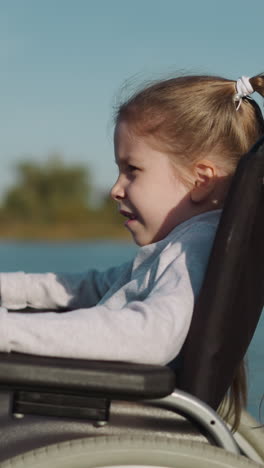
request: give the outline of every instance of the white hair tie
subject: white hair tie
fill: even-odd
[[[236,110],[238,111],[240,107],[242,100],[242,98],[248,96],[254,92],[254,90],[250,82],[250,78],[245,76],[243,76],[237,80],[236,85],[236,90],[237,92],[234,97],[234,101],[239,103],[237,104]]]

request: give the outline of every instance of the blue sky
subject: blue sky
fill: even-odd
[[[125,83],[129,83],[130,89],[149,79],[170,76],[178,71],[219,74],[235,79],[242,75],[251,76],[264,70],[263,47],[263,28],[264,0],[254,0],[250,3],[244,0],[127,0],[0,0],[0,165],[0,195],[13,181],[14,174],[13,167],[17,161],[28,155],[39,162],[55,151],[63,154],[66,161],[77,161],[91,168],[94,184],[105,190],[109,189],[116,175],[112,144],[112,122],[113,108]]]

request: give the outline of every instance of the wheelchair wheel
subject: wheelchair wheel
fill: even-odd
[[[60,443],[35,450],[7,460],[0,464],[0,468],[96,468],[123,468],[149,468],[153,467],[166,468],[256,468],[263,468],[262,464],[256,463],[242,456],[232,454],[222,449],[205,444],[182,440],[176,440],[161,438],[115,437],[98,437],[81,439]]]

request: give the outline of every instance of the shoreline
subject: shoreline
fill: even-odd
[[[122,241],[127,241],[131,240],[131,234],[125,229],[123,225],[119,226],[108,222],[92,224],[85,223],[73,224],[54,224],[50,225],[38,223],[37,224],[17,223],[2,225],[0,231],[0,241],[19,241],[23,240],[30,241],[68,241],[89,240],[108,239]]]

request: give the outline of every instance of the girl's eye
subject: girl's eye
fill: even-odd
[[[139,169],[137,167],[132,165],[128,165],[128,170],[130,173],[135,171]]]

